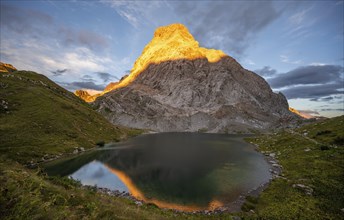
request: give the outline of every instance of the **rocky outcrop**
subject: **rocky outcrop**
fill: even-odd
[[[76,90],[74,93],[75,95],[88,102],[95,100],[93,98],[87,91],[83,90]]]
[[[18,70],[13,66],[10,64],[0,62],[0,72],[3,72],[10,73]]]
[[[201,48],[184,26],[176,24],[157,29],[153,39],[145,48],[142,54],[135,63],[130,75],[114,86],[112,90],[97,98],[94,104],[105,117],[113,123],[132,127],[148,129],[159,131],[196,131],[219,132],[249,132],[274,128],[286,125],[297,120],[298,116],[289,111],[287,101],[283,94],[274,93],[266,81],[256,74],[245,69],[235,60],[221,51]]]

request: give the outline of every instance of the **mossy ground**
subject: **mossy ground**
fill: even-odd
[[[340,210],[344,208],[344,145],[343,141],[344,135],[344,116],[334,118],[307,125],[295,130],[288,130],[275,134],[267,135],[248,140],[259,146],[259,150],[270,153],[275,153],[279,164],[283,166],[282,178],[275,178],[270,185],[258,198],[253,201],[247,200],[245,205],[256,212],[251,218],[274,219],[344,219],[344,212]],[[314,191],[309,196],[306,190],[295,186],[295,184],[301,184],[310,188]],[[324,150],[323,146],[328,146]]]

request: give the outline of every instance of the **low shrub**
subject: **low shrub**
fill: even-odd
[[[99,141],[95,144],[99,147],[104,147],[105,143],[105,141]]]

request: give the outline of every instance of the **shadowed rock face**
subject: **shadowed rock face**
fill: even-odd
[[[94,104],[103,115],[113,123],[138,128],[151,129],[157,131],[192,131],[225,132],[244,132],[274,128],[286,125],[297,120],[299,117],[289,111],[286,98],[281,94],[273,93],[270,87],[265,80],[256,74],[243,68],[232,57],[225,56],[217,62],[210,62],[205,58],[192,60],[184,59],[162,62],[158,64],[151,64],[142,72],[136,78],[133,82],[125,87],[114,90],[96,99]]]

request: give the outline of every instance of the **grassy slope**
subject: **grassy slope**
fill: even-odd
[[[25,71],[18,71],[14,73],[0,73],[1,86],[0,87],[0,102],[5,101],[4,105],[0,105],[0,153],[6,157],[18,160],[24,163],[33,160],[39,160],[46,154],[52,155],[53,154],[72,152],[75,147],[79,147],[90,148],[96,146],[97,141],[117,141],[133,134],[138,131],[125,128],[116,127],[112,125],[96,112],[87,104],[69,92],[54,83],[44,76],[36,73]]]
[[[343,116],[308,125],[293,131],[286,131],[274,135],[270,135],[250,140],[259,145],[259,150],[276,153],[278,161],[283,167],[283,178],[275,179],[269,187],[256,199],[246,203],[246,207],[253,209],[258,214],[253,216],[265,219],[344,219],[344,214],[341,210],[344,206],[344,116]],[[302,184],[313,189],[312,195],[307,195],[305,190],[293,186],[293,184]],[[321,150],[321,146],[328,146],[329,150]]]

